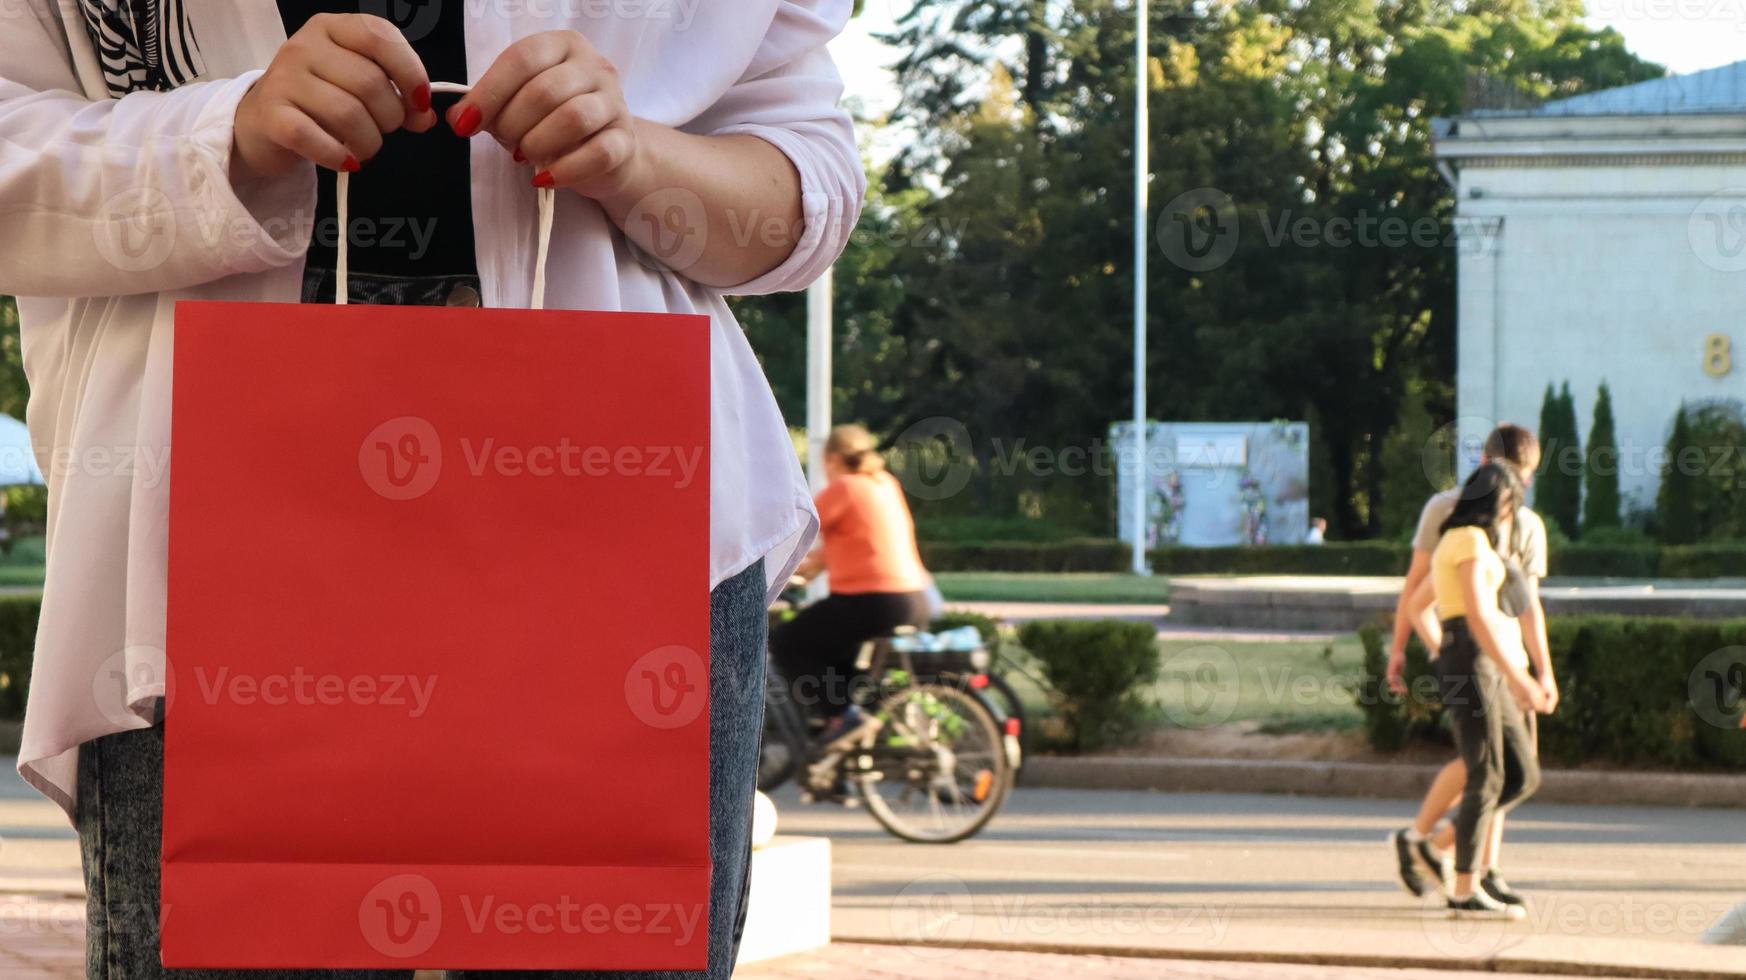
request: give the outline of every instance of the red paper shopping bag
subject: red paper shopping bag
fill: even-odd
[[[700,969],[706,965],[708,889],[708,321],[706,317],[434,308],[182,303],[176,316],[171,497],[161,955],[166,967]]]

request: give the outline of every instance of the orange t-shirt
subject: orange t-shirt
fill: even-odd
[[[818,495],[815,502],[820,515],[825,561],[832,593],[914,592],[927,588],[927,578],[915,542],[913,522],[900,484],[890,473],[882,470],[871,473],[849,473],[832,480]]]

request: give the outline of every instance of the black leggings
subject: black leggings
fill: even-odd
[[[898,626],[926,627],[929,619],[929,606],[925,592],[834,594],[801,610],[795,618],[773,629],[770,639],[771,650],[797,704],[831,719],[842,713],[849,703],[857,658],[864,642],[891,634]]]
[[[1443,622],[1444,641],[1436,663],[1443,706],[1450,719],[1457,748],[1467,770],[1465,788],[1455,818],[1456,872],[1472,873],[1493,818],[1509,811],[1537,791],[1541,778],[1539,762],[1525,712],[1518,707],[1505,678],[1477,644],[1464,617]]]

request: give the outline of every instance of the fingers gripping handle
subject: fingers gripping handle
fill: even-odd
[[[555,189],[541,187],[538,191],[538,235],[531,304],[532,309],[543,309],[546,280],[546,267],[555,209]],[[349,174],[342,171],[336,174],[336,215],[340,231],[336,252],[336,305],[345,305],[348,301],[349,272],[348,263],[349,223]],[[465,83],[435,82],[430,85],[433,92],[463,94],[471,90]]]

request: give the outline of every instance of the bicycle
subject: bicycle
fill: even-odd
[[[918,670],[916,655],[927,655],[926,642],[910,627],[864,645],[856,674],[869,683],[857,685],[851,696],[873,722],[851,737],[821,743],[772,660],[766,701],[764,744],[760,756],[759,787],[767,791],[797,778],[805,802],[836,801],[861,804],[886,831],[903,840],[918,843],[954,843],[976,834],[997,814],[1011,790],[1020,753],[1018,723],[1005,718],[978,689],[986,684],[987,674],[960,674],[930,663]]]
[[[1008,674],[1017,673],[1039,690],[1046,689],[1046,683],[1032,670],[1012,656],[998,634],[991,638],[978,631],[980,641],[972,651],[961,650],[943,653],[939,661],[940,668],[966,677],[968,682],[990,701],[1010,727],[1016,729],[1018,749],[1015,759],[1015,782],[1023,783],[1023,764],[1030,756],[1032,745],[1032,730],[1024,701],[1008,678]]]

